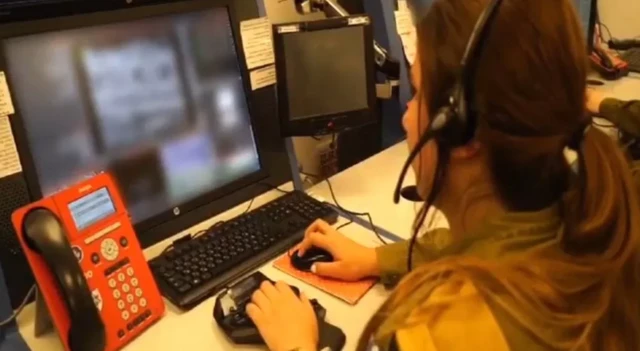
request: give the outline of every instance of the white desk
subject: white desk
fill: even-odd
[[[339,202],[344,207],[350,210],[371,212],[376,224],[398,235],[408,235],[414,213],[413,204],[404,201],[399,205],[393,205],[392,195],[399,171],[408,154],[406,143],[402,142],[332,178],[332,184]],[[126,347],[125,351],[134,350],[156,351],[169,350],[209,351],[232,350],[262,350],[255,347],[241,347],[230,343],[226,337],[214,322],[212,315],[215,298],[210,298],[190,311],[183,313],[168,302],[166,316]],[[366,323],[386,298],[388,294],[380,284],[376,285],[357,305],[352,306],[277,270],[270,263],[259,269],[273,280],[281,280],[299,287],[311,298],[317,298],[327,311],[327,320],[342,329],[347,336],[347,343],[344,350],[353,350]],[[64,351],[56,333],[51,333],[39,338],[34,338],[34,323],[35,307],[32,303],[24,309],[18,320],[19,329],[31,349],[35,351]],[[232,218],[242,213],[249,203],[239,206],[145,250],[147,258],[155,257],[168,245],[179,236],[206,228],[219,220]],[[342,232],[355,240],[367,245],[378,245],[373,233],[356,224],[344,228]],[[311,195],[326,201],[331,201],[331,196],[325,182],[310,189]],[[255,199],[254,206],[257,207],[275,198],[280,194],[276,191],[271,191]],[[414,175],[408,175],[406,184],[411,184]]]
[[[594,88],[602,92],[607,96],[614,97],[623,100],[636,100],[640,99],[640,74],[632,73],[627,77],[614,81],[605,81],[604,86],[594,87]],[[598,77],[593,77],[599,80],[603,80]]]

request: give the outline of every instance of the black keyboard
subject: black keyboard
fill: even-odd
[[[317,219],[323,219],[334,224],[339,216],[333,208],[314,199],[304,193],[296,191],[285,195],[257,209],[215,226],[187,241],[175,244],[173,249],[150,261],[150,265],[162,294],[175,305],[183,309],[188,309],[214,294],[231,282],[289,249],[302,239],[306,228]]]
[[[640,73],[640,48],[632,48],[634,49],[627,50],[622,53],[621,58],[629,64],[629,69],[631,72],[635,72]]]

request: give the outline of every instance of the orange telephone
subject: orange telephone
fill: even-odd
[[[101,174],[95,177],[49,197],[15,211],[12,220],[20,242],[33,272],[52,321],[67,351],[101,350],[111,351],[120,349],[164,315],[165,306],[138,242],[123,202],[111,177],[106,174]]]

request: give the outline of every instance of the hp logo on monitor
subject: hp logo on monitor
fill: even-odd
[[[173,214],[176,216],[179,216],[181,212],[179,208],[177,207],[176,206],[173,210]]]

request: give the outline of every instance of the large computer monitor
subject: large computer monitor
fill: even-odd
[[[373,48],[373,36],[370,20],[366,15],[304,22],[280,24],[274,26],[274,42],[276,61],[278,104],[278,113],[281,123],[281,129],[284,136],[310,136],[333,133],[376,122],[375,66]]]
[[[6,72],[17,113],[12,119],[26,178],[34,198],[47,196],[98,172],[110,171],[118,182],[139,235],[145,232],[268,177],[251,108],[246,68],[239,36],[238,16],[232,0],[193,0],[13,24],[0,27],[0,71]],[[148,239],[141,236],[143,244],[153,243],[161,238]]]
[[[584,34],[587,41],[587,49],[589,53],[592,51],[594,42],[595,25],[597,21],[597,0],[574,0],[576,4],[576,8],[582,24],[584,30]]]

